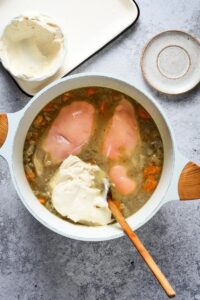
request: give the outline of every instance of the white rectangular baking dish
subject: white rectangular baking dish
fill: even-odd
[[[67,51],[63,67],[52,77],[42,82],[26,82],[20,79],[14,78],[16,82],[23,91],[29,95],[33,95],[51,82],[61,78],[67,74],[107,44],[117,36],[137,21],[139,14],[139,9],[136,3],[132,0],[48,0],[7,0],[5,1],[0,1],[0,12],[1,28],[4,28],[11,18],[15,17],[25,12],[36,11],[48,15],[56,20],[63,30],[66,40]]]

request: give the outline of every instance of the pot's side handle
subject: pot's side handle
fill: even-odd
[[[0,113],[0,156],[4,157],[8,162],[8,164],[11,160],[11,156],[13,144],[13,142],[16,130],[17,130],[19,122],[22,117],[24,113],[24,109],[14,113]]]
[[[6,113],[0,113],[0,150],[3,145],[7,137],[8,133],[8,117]]]
[[[183,169],[180,175],[178,183],[178,193],[181,201],[182,200],[186,200],[199,199],[200,197],[200,166],[199,166],[191,161],[187,163]]]
[[[175,150],[175,163],[173,175],[172,177],[170,186],[167,192],[165,197],[164,202],[165,203],[172,200],[188,200],[199,199],[200,197],[200,166],[190,161],[181,154],[180,153],[176,148]]]

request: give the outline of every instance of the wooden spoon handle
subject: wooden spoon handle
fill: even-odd
[[[175,296],[176,294],[174,290],[165,276],[161,271],[158,266],[153,259],[136,234],[133,231],[128,224],[120,211],[112,199],[108,199],[108,204],[115,218],[121,226],[124,231],[128,236],[131,241],[145,261],[152,272],[166,293],[170,298]]]
[[[0,114],[0,148],[2,147],[6,139],[8,131],[8,121],[7,114],[1,113]]]
[[[190,163],[187,163],[183,170],[180,176],[178,186],[178,190],[180,198],[180,200],[186,200],[199,199],[200,197],[200,166],[199,166],[192,162],[188,162]]]

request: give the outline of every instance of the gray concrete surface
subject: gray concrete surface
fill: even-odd
[[[13,187],[7,164],[4,160],[0,158],[0,300],[12,300],[16,299],[25,300],[33,299],[40,300],[126,300],[133,299],[142,300],[167,299],[164,293],[126,237],[111,241],[99,243],[88,243],[70,240],[51,232],[36,221],[23,206]],[[141,51],[147,40],[155,34],[165,29],[178,28],[191,32],[200,38],[200,0],[187,1],[179,0],[137,0],[141,10],[139,22],[106,48],[77,69],[74,73],[89,71],[97,71],[122,77],[150,92],[164,108],[173,126],[180,151],[189,158],[200,163],[200,93],[199,86],[192,91],[182,95],[174,97],[162,95],[148,87],[142,78],[139,65]],[[157,215],[137,232],[173,285],[177,293],[176,300],[200,300],[200,201],[183,202],[174,201],[161,208]],[[0,67],[0,111],[16,111],[23,107],[29,100],[18,88],[4,70]]]

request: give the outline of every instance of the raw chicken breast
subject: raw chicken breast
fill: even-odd
[[[134,179],[129,178],[127,175],[127,171],[125,167],[121,165],[116,165],[110,169],[109,176],[112,182],[114,183],[117,190],[117,191],[123,195],[127,195],[134,192],[136,188],[136,184],[137,185]]]
[[[136,146],[140,143],[140,136],[136,118],[133,106],[126,100],[122,100],[116,108],[113,116],[105,135],[105,138],[103,144],[103,152],[106,157],[111,160],[116,161],[116,165],[113,166],[109,171],[109,175],[111,180],[115,185],[117,191],[123,195],[126,195],[134,192],[137,185],[134,179],[129,178],[127,175],[127,170],[123,163],[120,163],[120,160],[128,156],[128,157],[132,155]]]
[[[126,100],[122,100],[116,108],[109,127],[108,128],[105,137],[103,145],[103,152],[106,157],[112,160],[117,160],[121,157],[125,155],[131,155],[134,149],[140,140],[139,132],[136,118],[133,106]]]
[[[94,123],[95,108],[90,104],[86,102],[82,101],[75,101],[69,105],[62,108],[58,115],[52,124],[47,136],[42,145],[43,150],[50,154],[51,158],[54,163],[58,163],[62,161],[66,158],[71,154],[75,155],[79,154],[82,148],[88,141],[91,135],[93,129]]]

